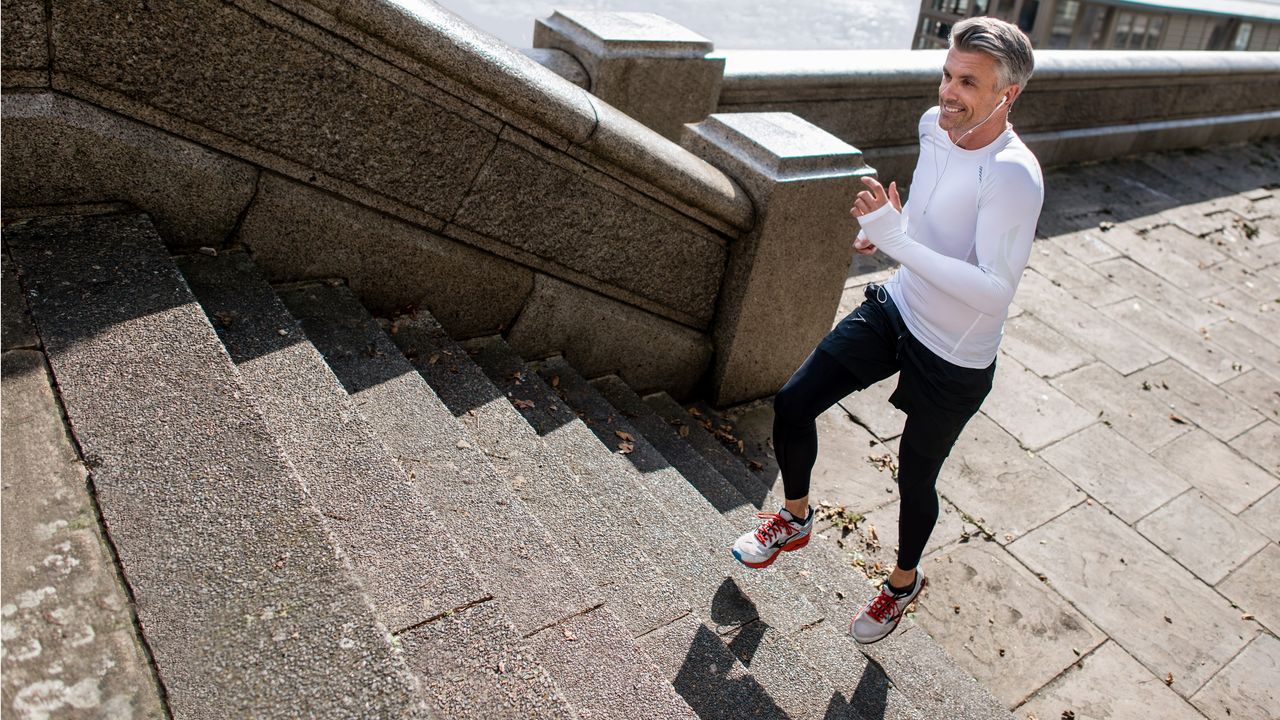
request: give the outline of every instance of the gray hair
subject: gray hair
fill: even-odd
[[[1024,88],[1034,69],[1033,51],[1028,36],[1015,25],[992,17],[972,17],[955,24],[949,36],[950,47],[966,51],[982,52],[994,58],[999,64],[999,76],[1003,86],[1016,85]]]

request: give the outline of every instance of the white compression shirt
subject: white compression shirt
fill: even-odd
[[[938,125],[939,107],[926,111],[919,123],[920,152],[910,188],[910,199],[901,214],[890,203],[859,219],[866,237],[902,267],[884,284],[909,330],[922,344],[943,359],[962,367],[985,368],[995,359],[1010,304],[1030,254],[1043,199],[1043,178],[1038,161],[1008,124],[1000,136],[985,147],[968,150],[956,146]]]

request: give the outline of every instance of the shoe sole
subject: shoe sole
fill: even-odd
[[[889,630],[879,637],[872,640],[864,641],[857,638],[854,634],[854,624],[857,618],[856,614],[850,622],[848,634],[860,645],[869,645],[874,644],[886,638],[894,632],[905,615],[905,612],[897,617]],[[919,589],[911,600],[912,603],[921,595],[928,583],[927,576],[922,578],[921,584]]]
[[[752,562],[744,560],[739,554],[736,548],[731,551],[734,557],[745,566],[754,569],[761,569],[770,566],[782,552],[789,552],[801,549],[808,544],[811,534],[807,532],[805,535],[784,545],[776,551],[770,557],[765,560],[757,562]]]

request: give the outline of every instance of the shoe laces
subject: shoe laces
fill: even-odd
[[[881,589],[878,595],[872,600],[867,609],[867,615],[879,623],[884,623],[896,615],[899,611],[897,602],[897,598],[885,589]]]
[[[768,545],[775,537],[793,533],[794,528],[789,521],[782,517],[780,513],[756,513],[757,517],[766,519],[755,532],[756,539],[763,545]]]

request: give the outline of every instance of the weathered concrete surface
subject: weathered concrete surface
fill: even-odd
[[[1138,662],[1113,641],[1108,641],[1072,666],[1037,693],[1035,697],[1018,709],[1018,716],[1024,718],[1034,717],[1052,720],[1064,717],[1069,710],[1075,720],[1148,720],[1155,718],[1174,720],[1202,720],[1202,716],[1187,701],[1171,690],[1153,673]]]
[[[7,207],[125,201],[150,214],[167,245],[174,247],[218,246],[227,240],[238,216],[253,195],[257,172],[252,166],[160,130],[58,93],[7,93],[4,98],[3,201]]]
[[[678,140],[685,123],[699,122],[715,111],[724,67],[724,58],[707,57],[714,46],[709,40],[663,17],[649,13],[556,10],[550,17],[535,21],[533,43],[536,48],[554,48],[566,51],[581,63],[590,77],[590,89],[593,95],[633,117],[669,139]]]
[[[1009,545],[1010,551],[1034,571],[1046,575],[1053,588],[1159,677],[1173,673],[1172,689],[1188,698],[1257,634],[1256,625],[1241,619],[1228,602],[1102,507],[1092,503],[1074,509]]]
[[[725,238],[658,205],[585,165],[527,143],[519,144],[503,140],[485,159],[466,197],[451,220],[454,225],[491,238],[562,267],[640,296],[702,328],[710,324],[726,256]]]
[[[1102,502],[1128,523],[1136,521],[1186,490],[1190,485],[1169,469],[1105,425],[1098,424],[1045,450],[1042,455],[1050,464],[1092,497]]]
[[[1014,707],[1085,653],[1104,641],[1106,636],[1005,552],[993,543],[968,543],[932,557],[922,566],[929,579],[929,602],[920,604],[916,621],[1005,705]],[[992,599],[984,604],[972,603],[976,585]]]
[[[982,405],[983,412],[1030,450],[1037,450],[1094,424],[1095,416],[1009,356],[1005,355],[997,359],[994,387]]]
[[[34,348],[39,344],[23,294],[22,288],[12,268],[12,263],[6,250],[1,256],[3,279],[0,283],[0,289],[3,293],[3,313],[0,319],[2,326],[0,333],[0,345],[4,352],[15,349]]]
[[[1252,615],[1274,634],[1280,628],[1280,591],[1275,580],[1280,574],[1280,547],[1273,543],[1267,545],[1219,584],[1220,591],[1246,612]]]
[[[130,2],[108,6],[75,0],[54,7],[50,34],[58,50],[54,60],[54,87],[69,87],[115,109],[128,109],[167,129],[194,131],[204,141],[227,150],[248,148],[384,196],[437,218],[448,219],[462,200],[476,171],[496,141],[496,122],[484,122],[475,111],[461,116],[459,104],[431,85],[395,83],[342,57],[297,18],[257,7],[273,20],[269,23],[240,7],[213,0],[164,5]],[[186,60],[174,63],[170,48],[182,48]]]
[[[644,391],[665,387],[680,397],[690,392],[710,361],[712,353],[710,340],[700,332],[549,276],[539,274],[535,278],[533,291],[507,336],[507,341],[526,358],[541,358],[561,353],[584,375],[590,377],[619,372],[636,390]]]
[[[1271,636],[1260,635],[1192,698],[1192,702],[1213,720],[1229,720],[1233,718],[1273,716],[1280,704],[1280,642]]]
[[[321,713],[352,718],[385,715],[428,716],[416,684],[334,549],[296,476],[240,382],[235,368],[144,215],[36,219],[6,228],[5,240],[24,283],[71,426],[92,475],[94,490],[174,715],[290,717]]]
[[[38,350],[5,350],[3,357],[3,508],[2,573],[3,681],[0,687],[6,716],[34,717],[39,714],[162,718],[167,716],[147,651],[140,642],[130,602],[99,521],[87,474],[65,427],[43,354]],[[6,318],[25,312],[19,295],[15,306],[6,295],[3,311]]]
[[[4,0],[0,13],[3,18],[3,34],[5,41],[0,51],[0,74],[5,91],[15,87],[48,86],[48,38],[44,3],[34,0]]]
[[[385,314],[413,307],[428,310],[459,338],[491,333],[510,326],[533,287],[533,272],[527,268],[315,188],[266,172],[234,239],[252,251],[255,263],[275,282],[342,277],[367,307]]]
[[[1238,513],[1280,484],[1280,479],[1257,466],[1225,444],[1201,430],[1194,430],[1153,453],[1163,464],[1184,479],[1204,492],[1233,513]]]
[[[1191,491],[1180,496],[1144,518],[1134,526],[1138,531],[1209,585],[1215,585],[1227,576],[1229,572],[1267,545],[1267,538],[1198,491]]]

